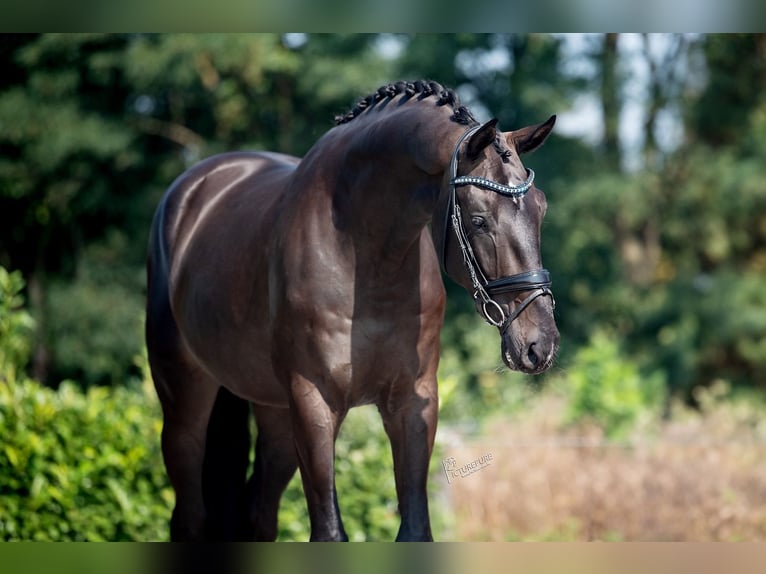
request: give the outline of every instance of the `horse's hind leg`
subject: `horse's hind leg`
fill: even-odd
[[[277,408],[254,405],[253,410],[256,419],[258,432],[256,443],[256,454],[253,472],[248,486],[249,492],[249,538],[261,541],[274,541],[277,536],[277,524],[280,499],[287,485],[296,471],[298,464],[289,410],[285,408]]]
[[[171,540],[201,540],[205,538],[206,514],[202,488],[203,468],[206,445],[208,422],[218,391],[218,385],[205,373],[188,359],[182,345],[166,296],[162,292],[158,297],[156,286],[153,294],[151,290],[147,309],[146,338],[149,362],[155,387],[163,410],[162,451],[167,472],[176,495],[176,502],[172,515],[170,527]]]
[[[177,498],[170,523],[170,537],[172,541],[188,541],[203,540],[207,538],[207,516],[203,495],[203,469],[206,445],[207,423],[216,398],[218,388],[186,376],[170,391],[167,378],[155,375],[155,381],[160,380],[157,388],[164,414],[164,421],[162,433],[162,451],[167,472]]]
[[[247,401],[236,396],[222,386],[218,392],[208,425],[203,473],[203,495],[207,516],[206,536],[212,540],[229,541],[243,540],[247,538],[247,532],[244,528],[246,503],[245,490],[251,445],[249,424],[250,418],[250,406]]]

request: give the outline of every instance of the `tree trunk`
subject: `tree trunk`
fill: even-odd
[[[619,34],[611,33],[605,35],[601,57],[601,90],[602,110],[604,123],[603,144],[607,169],[618,171],[620,168],[619,125],[619,117],[621,105],[620,88],[617,69],[618,63],[618,56],[617,47]]]
[[[30,309],[35,321],[35,338],[32,356],[32,364],[31,369],[33,378],[43,384],[47,384],[49,378],[51,361],[51,355],[47,337],[47,319],[48,315],[46,279],[44,271],[38,270],[31,273],[27,281]]]

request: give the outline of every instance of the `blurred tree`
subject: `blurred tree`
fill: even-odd
[[[501,128],[507,130],[542,121],[558,110],[568,109],[575,90],[583,87],[583,79],[563,74],[559,68],[561,56],[562,39],[548,35],[496,34],[465,34],[419,34],[401,37],[404,47],[398,65],[399,75],[404,78],[437,79],[440,83],[457,89],[465,103],[479,115],[490,115],[499,119]]]
[[[657,337],[660,349],[668,349],[686,367],[677,385],[687,388],[698,383],[708,383],[718,378],[726,378],[738,383],[763,387],[766,383],[766,317],[763,312],[764,292],[758,286],[766,269],[766,189],[763,184],[766,174],[766,64],[766,35],[711,36],[703,37],[700,45],[706,64],[708,80],[701,91],[691,94],[687,126],[688,141],[669,161],[662,178],[663,188],[671,191],[663,207],[663,256],[668,286],[677,297],[661,308],[666,320]],[[678,349],[687,340],[688,348]]]
[[[619,34],[609,33],[604,35],[600,57],[600,75],[601,83],[600,88],[602,112],[604,129],[603,138],[604,161],[607,169],[618,171],[620,164],[619,123],[621,107],[621,82],[618,76],[618,44]]]
[[[172,35],[142,35],[132,40],[125,55],[126,73],[132,89],[129,118],[138,129],[180,146],[187,164],[218,151],[249,148],[267,149],[302,155],[322,133],[331,127],[335,114],[346,109],[356,98],[388,80],[386,61],[375,50],[374,35],[291,35],[287,37],[275,34],[237,35]]]
[[[109,226],[124,222],[124,208],[134,191],[128,184],[130,178],[113,176],[127,173],[136,166],[138,157],[132,150],[133,134],[115,119],[114,114],[124,92],[116,59],[126,40],[122,37],[103,35],[44,35],[37,37],[27,36],[5,42],[2,56],[16,82],[4,84],[0,93],[0,199],[0,225],[4,231],[0,262],[8,267],[21,270],[29,280],[29,296],[39,329],[33,361],[35,375],[43,380],[47,377],[50,356],[46,342],[48,277],[52,274],[73,274],[83,245],[100,237]]]
[[[762,34],[739,34],[735,35],[712,35],[705,37],[702,47],[707,68],[708,81],[699,97],[692,101],[688,109],[689,120],[688,124],[689,132],[694,141],[703,141],[712,146],[741,145],[749,127],[753,110],[763,106],[764,96],[763,88],[766,84],[766,37]]]
[[[609,326],[627,342],[625,348],[642,359],[647,370],[658,364],[666,373],[671,390],[692,398],[691,388],[722,378],[753,386],[766,383],[766,317],[762,311],[762,295],[754,286],[765,267],[766,191],[763,185],[766,133],[762,63],[763,37],[712,36],[655,38],[664,49],[649,49],[650,40],[644,36],[642,53],[647,71],[643,128],[644,169],[636,174],[606,169],[578,178],[566,194],[559,194],[550,215],[553,236],[560,238],[551,267],[572,280],[565,288],[556,290],[566,311],[561,322],[566,337],[573,337],[577,346],[584,344],[582,337],[600,326]],[[659,143],[665,136],[660,118],[667,113],[684,122],[685,138],[675,150]]]

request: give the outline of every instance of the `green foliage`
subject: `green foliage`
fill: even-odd
[[[141,311],[143,301],[139,293],[117,284],[102,285],[87,279],[79,279],[74,282],[53,285],[50,295],[51,335],[56,355],[56,377],[76,380],[86,386],[119,383],[136,370],[130,361],[142,351],[142,330]]]
[[[560,308],[559,325],[564,336],[575,346],[584,345],[595,330],[609,328],[624,339],[625,352],[642,361],[652,361],[665,372],[669,387],[687,397],[694,386],[707,384],[721,374],[745,385],[760,384],[766,375],[759,279],[765,268],[763,215],[766,205],[763,183],[766,148],[754,134],[742,142],[745,148],[715,148],[700,144],[677,152],[664,170],[633,175],[605,173],[584,178],[562,190],[556,181],[549,195],[551,207],[543,233],[546,264],[553,270],[554,286]]]
[[[116,115],[107,113],[120,89],[113,73],[104,73],[101,63],[119,49],[123,39],[106,35],[44,35],[37,37],[23,37],[9,64],[22,70],[22,80],[0,91],[0,145],[3,150],[0,166],[0,222],[6,235],[0,253],[3,262],[26,272],[39,267],[59,272],[73,263],[73,247],[84,240],[99,236],[109,225],[120,221],[124,215],[119,208],[127,180],[124,176],[138,159],[131,149],[134,137]],[[123,173],[122,179],[104,175]]]
[[[631,430],[642,414],[656,412],[661,403],[664,383],[661,373],[643,375],[638,365],[623,355],[614,336],[606,332],[596,332],[588,345],[578,350],[571,364],[567,367],[565,376],[566,392],[570,394],[568,421],[573,422],[585,421],[598,424],[609,438],[620,438]]]
[[[164,540],[168,535],[168,525],[173,497],[160,457],[160,436],[161,425],[157,400],[148,384],[139,387],[93,388],[84,393],[71,383],[63,383],[56,392],[30,380],[21,380],[8,384],[0,384],[0,434],[4,437],[0,452],[0,497],[4,503],[0,519],[0,540],[83,541]]]
[[[116,235],[108,242],[89,246],[75,279],[68,282],[56,281],[50,287],[48,304],[49,326],[46,334],[55,353],[53,375],[56,380],[71,379],[85,386],[118,383],[140,374],[134,360],[143,351],[143,316],[145,303],[143,289],[144,273],[121,261],[124,236]]]
[[[3,440],[0,446],[0,540],[77,541],[161,540],[167,538],[168,524],[173,497],[162,463],[160,452],[161,419],[158,401],[149,381],[111,388],[94,387],[83,393],[75,383],[64,382],[56,392],[23,376],[20,371],[28,357],[31,334],[31,319],[20,306],[23,281],[18,272],[8,273],[0,266],[0,431]]]
[[[698,137],[716,145],[727,144],[739,145],[746,130],[750,114],[763,100],[763,93],[761,89],[754,89],[754,85],[762,88],[766,78],[766,68],[762,54],[765,42],[762,34],[741,34],[737,35],[709,35],[703,44],[703,50],[708,66],[709,79],[707,85],[696,101],[691,102],[689,109],[691,127]]]
[[[352,410],[343,425],[336,447],[336,461],[337,489],[339,493],[339,503],[350,540],[361,541],[367,540],[376,541],[394,540],[399,527],[399,520],[391,448],[378,413],[372,406]]]
[[[12,383],[18,379],[29,359],[31,348],[31,337],[33,329],[33,322],[31,316],[23,309],[24,301],[22,293],[25,284],[20,271],[9,272],[0,265],[0,385],[4,382]]]
[[[501,357],[501,340],[496,329],[488,325],[471,309],[466,313],[454,314],[442,330],[442,349],[438,375],[439,379],[440,418],[447,421],[473,424],[492,415],[510,415],[523,408],[539,389],[539,378],[534,378],[509,370],[503,363]]]

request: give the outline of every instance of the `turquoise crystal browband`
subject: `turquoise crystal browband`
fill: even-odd
[[[527,168],[528,177],[523,183],[513,186],[502,184],[498,182],[479,177],[471,176],[465,176],[457,177],[451,180],[451,184],[456,187],[470,185],[495,192],[503,195],[516,198],[524,196],[531,187],[534,180],[535,174],[532,169]]]

